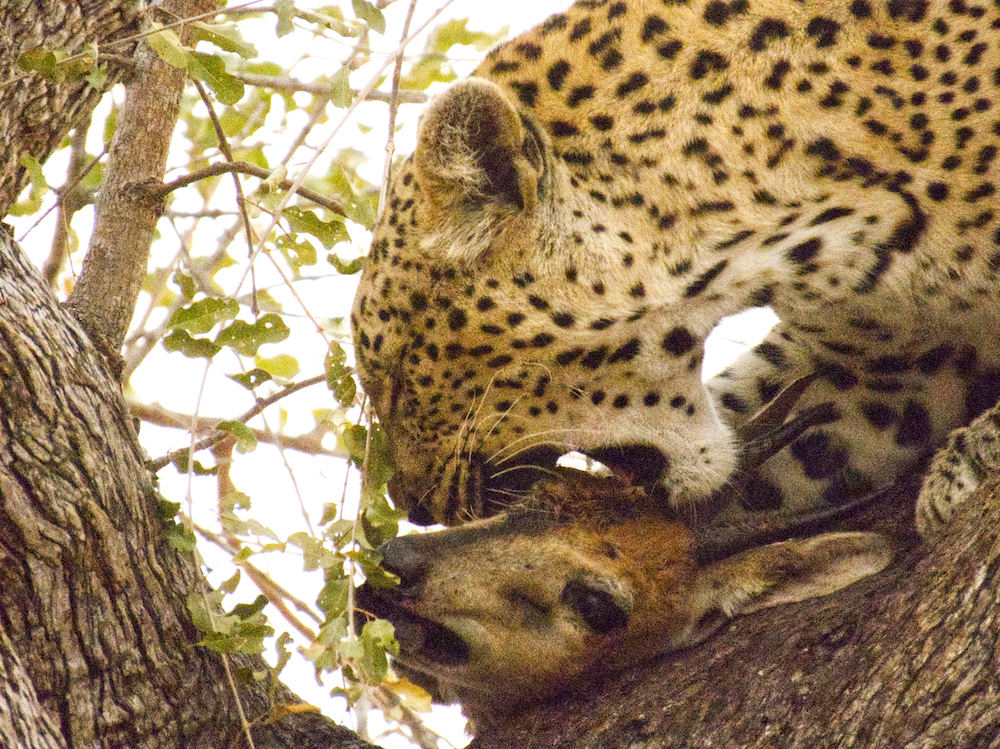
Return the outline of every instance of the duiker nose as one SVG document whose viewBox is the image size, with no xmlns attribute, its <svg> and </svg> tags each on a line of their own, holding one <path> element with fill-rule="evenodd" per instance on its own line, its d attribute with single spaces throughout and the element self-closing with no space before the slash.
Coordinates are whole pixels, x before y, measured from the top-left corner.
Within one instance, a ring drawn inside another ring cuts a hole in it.
<svg viewBox="0 0 1000 749">
<path fill-rule="evenodd" d="M 404 592 L 416 588 L 424 580 L 429 564 L 428 556 L 419 548 L 419 535 L 398 537 L 378 547 L 382 558 L 381 566 L 386 570 L 400 577 L 401 581 L 399 591 Z"/>
</svg>

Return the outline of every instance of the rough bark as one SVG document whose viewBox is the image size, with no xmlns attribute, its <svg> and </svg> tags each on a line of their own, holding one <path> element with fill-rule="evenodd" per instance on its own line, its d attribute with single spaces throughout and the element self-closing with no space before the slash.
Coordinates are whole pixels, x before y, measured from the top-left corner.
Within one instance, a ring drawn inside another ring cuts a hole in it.
<svg viewBox="0 0 1000 749">
<path fill-rule="evenodd" d="M 161 200 L 151 196 L 152 189 L 161 185 L 186 79 L 186 72 L 163 61 L 141 40 L 132 58 L 133 70 L 119 116 L 102 185 L 95 206 L 95 227 L 80 276 L 67 303 L 94 342 L 110 353 L 120 351 L 145 275 L 152 236 L 161 212 Z M 167 0 L 162 6 L 165 22 L 202 15 L 218 6 L 215 0 Z M 187 35 L 185 27 L 179 27 L 178 32 L 183 42 Z"/>
<path fill-rule="evenodd" d="M 152 476 L 145 469 L 130 417 L 116 382 L 78 324 L 54 301 L 40 276 L 5 234 L 0 239 L 0 506 L 0 662 L 3 668 L 0 701 L 13 705 L 9 724 L 0 718 L 0 745 L 75 746 L 185 747 L 234 746 L 241 742 L 241 728 L 221 656 L 195 645 L 200 638 L 187 613 L 186 597 L 205 583 L 192 558 L 167 544 Z M 258 742 L 271 746 L 366 746 L 357 737 L 317 713 L 301 713 L 253 729 Z M 240 686 L 240 699 L 250 722 L 260 719 L 273 708 L 265 682 Z M 232 656 L 232 671 L 267 670 L 261 658 Z M 275 704 L 296 705 L 300 701 L 281 686 Z"/>
<path fill-rule="evenodd" d="M 110 2 L 103 0 L 9 0 L 0 4 L 0 70 L 2 74 L 0 95 L 0 216 L 6 215 L 27 183 L 29 175 L 19 162 L 19 155 L 27 152 L 43 163 L 73 126 L 95 107 L 102 93 L 81 80 L 59 83 L 48 81 L 35 74 L 25 74 L 15 64 L 21 54 L 43 45 L 50 50 L 63 50 L 70 54 L 82 53 L 91 42 L 98 42 L 103 50 L 109 50 L 107 44 L 137 31 L 142 4 L 133 0 Z M 119 63 L 109 61 L 107 87 L 120 79 L 124 69 Z M 131 45 L 110 48 L 118 55 L 131 55 Z"/>
<path fill-rule="evenodd" d="M 903 533 L 901 553 L 890 568 L 833 596 L 769 610 L 733 622 L 715 638 L 692 650 L 588 687 L 582 692 L 508 715 L 483 728 L 472 749 L 563 747 L 653 749 L 704 747 L 771 749 L 854 747 L 906 749 L 949 747 L 1000 748 L 1000 554 L 1000 481 L 993 480 L 958 514 L 947 535 L 933 546 L 912 541 L 912 492 L 895 503 L 895 517 L 882 522 L 884 529 L 898 528 Z M 873 523 L 870 515 L 859 524 Z"/>
<path fill-rule="evenodd" d="M 226 747 L 246 743 L 222 657 L 201 647 L 186 606 L 187 595 L 205 584 L 196 563 L 166 543 L 153 476 L 146 469 L 118 383 L 78 322 L 61 307 L 6 232 L 0 228 L 0 747 Z M 53 84 L 27 74 L 0 89 L 0 216 L 6 213 L 27 180 L 17 156 L 27 151 L 42 162 L 72 127 L 89 114 L 100 94 L 81 82 Z M 72 52 L 135 31 L 141 5 L 133 2 L 41 2 L 0 3 L 0 65 L 11 72 L 19 54 L 42 44 Z M 280 708 L 301 702 L 280 684 L 272 699 L 266 682 L 243 684 L 242 673 L 267 671 L 263 659 L 238 654 L 228 659 L 257 746 L 356 747 L 370 746 L 316 712 L 283 713 Z M 149 237 L 140 259 L 135 252 L 128 261 L 141 279 Z M 120 228 L 132 229 L 126 212 Z"/>
</svg>

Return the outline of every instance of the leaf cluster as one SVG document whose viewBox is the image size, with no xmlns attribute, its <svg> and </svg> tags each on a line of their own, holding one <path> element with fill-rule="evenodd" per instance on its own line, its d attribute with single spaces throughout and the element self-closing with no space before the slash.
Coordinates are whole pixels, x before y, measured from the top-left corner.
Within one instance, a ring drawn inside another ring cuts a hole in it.
<svg viewBox="0 0 1000 749">
<path fill-rule="evenodd" d="M 402 517 L 385 496 L 391 472 L 381 429 L 365 419 L 364 396 L 354 378 L 351 344 L 344 323 L 376 215 L 382 168 L 365 154 L 384 153 L 384 138 L 400 124 L 390 120 L 387 50 L 395 50 L 406 3 L 380 9 L 367 0 L 325 6 L 302 0 L 278 0 L 266 8 L 239 6 L 188 22 L 186 32 L 152 10 L 146 29 L 138 38 L 76 48 L 37 47 L 17 59 L 17 74 L 55 83 L 81 79 L 104 95 L 95 116 L 44 165 L 26 153 L 18 158 L 31 183 L 13 213 L 19 237 L 50 275 L 56 293 L 69 293 L 87 248 L 93 195 L 99 190 L 123 95 L 121 88 L 106 89 L 108 60 L 118 61 L 137 41 L 189 77 L 171 152 L 163 206 L 138 309 L 124 347 L 124 390 L 144 421 L 139 437 L 159 472 L 164 533 L 172 546 L 230 574 L 212 592 L 192 591 L 187 605 L 207 647 L 225 653 L 276 650 L 281 665 L 290 657 L 306 657 L 324 679 L 345 677 L 333 692 L 354 699 L 365 689 L 381 683 L 412 704 L 426 701 L 419 689 L 391 675 L 386 654 L 397 650 L 391 625 L 353 611 L 353 587 L 362 575 L 377 585 L 397 582 L 379 567 L 379 546 L 399 533 Z M 465 20 L 445 20 L 406 50 L 401 87 L 414 93 L 454 77 L 449 55 L 455 46 L 483 50 L 500 36 L 471 30 Z M 300 559 L 307 590 L 299 601 L 286 584 L 261 571 L 278 558 Z M 58 225 L 48 257 L 39 255 L 36 226 Z M 292 450 L 310 454 L 317 468 L 292 468 Z M 303 638 L 297 652 L 289 653 L 287 636 L 274 634 L 289 626 Z M 244 475 L 266 463 L 269 480 L 258 484 Z M 413 128 L 417 113 L 402 107 L 400 119 Z M 365 81 L 374 81 L 376 94 L 360 100 Z M 270 479 L 292 488 L 275 496 Z M 332 474 L 347 489 L 330 490 Z"/>
</svg>

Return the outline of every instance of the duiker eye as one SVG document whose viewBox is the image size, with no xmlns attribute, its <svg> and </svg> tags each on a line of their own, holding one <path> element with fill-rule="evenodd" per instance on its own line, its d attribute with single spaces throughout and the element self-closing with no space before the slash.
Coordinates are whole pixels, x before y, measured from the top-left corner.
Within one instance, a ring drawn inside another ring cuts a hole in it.
<svg viewBox="0 0 1000 749">
<path fill-rule="evenodd" d="M 615 602 L 610 592 L 578 580 L 571 580 L 566 585 L 561 596 L 562 601 L 575 610 L 591 629 L 600 634 L 604 634 L 623 627 L 628 623 L 628 613 Z"/>
</svg>

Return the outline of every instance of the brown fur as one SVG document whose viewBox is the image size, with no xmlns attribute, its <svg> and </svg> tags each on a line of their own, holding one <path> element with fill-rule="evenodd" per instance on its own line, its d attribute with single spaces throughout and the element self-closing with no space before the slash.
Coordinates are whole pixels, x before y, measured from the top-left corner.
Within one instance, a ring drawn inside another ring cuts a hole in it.
<svg viewBox="0 0 1000 749">
<path fill-rule="evenodd" d="M 431 685 L 439 695 L 460 699 L 469 716 L 500 713 L 524 702 L 538 700 L 594 676 L 697 643 L 712 633 L 729 616 L 829 593 L 885 567 L 892 555 L 883 537 L 870 533 L 834 533 L 747 550 L 723 560 L 699 565 L 694 560 L 694 537 L 688 528 L 650 503 L 643 493 L 616 480 L 570 474 L 536 488 L 532 504 L 454 529 L 400 537 L 383 548 L 384 566 L 402 579 L 398 589 L 360 588 L 356 601 L 365 612 L 394 622 L 401 648 L 398 663 L 418 682 Z"/>
</svg>

